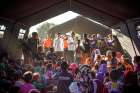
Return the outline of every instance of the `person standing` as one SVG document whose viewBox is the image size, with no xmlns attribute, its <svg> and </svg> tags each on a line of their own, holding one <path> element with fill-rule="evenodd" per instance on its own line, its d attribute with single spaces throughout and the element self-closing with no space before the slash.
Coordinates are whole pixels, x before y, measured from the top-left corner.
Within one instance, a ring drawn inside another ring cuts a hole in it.
<svg viewBox="0 0 140 93">
<path fill-rule="evenodd" d="M 111 49 L 113 49 L 114 45 L 115 47 L 115 42 L 112 34 L 109 34 L 107 40 L 108 47 Z"/>
<path fill-rule="evenodd" d="M 90 55 L 90 39 L 89 41 L 88 36 L 89 35 L 85 34 L 83 36 L 82 44 L 84 48 L 83 58 L 82 61 L 84 62 L 82 62 L 84 65 L 87 59 Z"/>
<path fill-rule="evenodd" d="M 57 89 L 56 93 L 70 93 L 69 88 L 70 85 L 73 81 L 73 77 L 72 76 L 68 71 L 68 66 L 67 62 L 62 62 L 61 65 L 61 70 L 60 74 L 56 76 L 56 78 L 58 82 Z"/>
<path fill-rule="evenodd" d="M 68 59 L 69 61 L 74 62 L 74 57 L 75 45 L 76 45 L 75 42 L 75 34 L 76 33 L 72 32 L 70 37 L 68 39 L 68 55 L 69 53 Z"/>
<path fill-rule="evenodd" d="M 46 55 L 45 54 L 42 46 L 39 46 L 38 49 L 37 58 L 36 56 L 37 61 L 41 62 L 42 64 L 44 62 Z"/>
<path fill-rule="evenodd" d="M 53 41 L 49 35 L 47 34 L 46 40 L 45 38 L 43 45 L 46 53 L 50 48 L 54 47 L 53 46 Z"/>
<path fill-rule="evenodd" d="M 30 51 L 31 57 L 33 60 L 34 61 L 35 61 L 37 56 L 39 43 L 39 37 L 37 32 L 33 32 L 32 35 L 32 37 L 28 39 L 27 43 L 28 45 L 28 50 Z"/>
<path fill-rule="evenodd" d="M 57 56 L 61 58 L 62 57 L 64 56 L 64 43 L 60 33 L 58 33 L 54 40 L 53 47 L 54 47 L 54 51 L 55 51 Z"/>
<path fill-rule="evenodd" d="M 68 53 L 68 36 L 66 34 L 63 39 L 64 41 L 64 57 L 67 61 Z"/>
<path fill-rule="evenodd" d="M 74 56 L 76 58 L 74 58 L 76 63 L 79 64 L 81 63 L 81 60 L 82 54 L 84 50 L 85 49 L 81 46 L 80 45 L 80 39 L 79 41 L 78 39 L 77 44 Z"/>
</svg>

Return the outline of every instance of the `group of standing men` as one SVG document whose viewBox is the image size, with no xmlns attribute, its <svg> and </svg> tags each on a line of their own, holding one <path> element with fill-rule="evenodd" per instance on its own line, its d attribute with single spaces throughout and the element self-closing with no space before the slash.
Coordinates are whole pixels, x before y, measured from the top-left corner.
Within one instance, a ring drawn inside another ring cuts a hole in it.
<svg viewBox="0 0 140 93">
<path fill-rule="evenodd" d="M 44 55 L 45 54 L 47 54 L 52 48 L 54 51 L 54 52 L 58 58 L 63 58 L 69 62 L 69 63 L 73 63 L 74 62 L 80 64 L 78 63 L 82 63 L 82 64 L 86 62 L 87 58 L 90 58 L 91 56 L 92 51 L 97 48 L 101 48 L 99 47 L 102 46 L 105 48 L 103 43 L 106 42 L 106 45 L 112 46 L 114 41 L 112 38 L 106 40 L 99 35 L 101 34 L 94 34 L 89 37 L 89 35 L 87 34 L 82 34 L 84 35 L 80 37 L 76 37 L 75 33 L 73 32 L 72 31 L 70 35 L 63 35 L 59 32 L 55 35 L 54 39 L 48 35 L 46 39 L 42 42 L 44 43 L 39 43 L 39 37 L 37 33 L 35 32 L 32 33 L 32 38 L 29 38 L 28 41 L 28 50 L 30 50 L 32 58 L 34 59 L 39 56 L 39 57 L 41 56 L 43 52 L 43 47 L 45 51 Z"/>
<path fill-rule="evenodd" d="M 75 52 L 77 44 L 78 39 L 75 37 L 75 33 L 73 32 L 72 31 L 71 35 L 67 36 L 68 35 L 61 35 L 61 33 L 58 33 L 56 34 L 54 39 L 53 40 L 49 37 L 44 40 L 44 44 L 43 45 L 46 51 L 47 50 L 51 48 L 54 48 L 54 50 L 57 56 L 60 57 L 64 57 L 64 59 L 68 60 L 70 62 L 74 62 L 75 60 L 75 55 L 74 57 L 75 53 Z"/>
</svg>

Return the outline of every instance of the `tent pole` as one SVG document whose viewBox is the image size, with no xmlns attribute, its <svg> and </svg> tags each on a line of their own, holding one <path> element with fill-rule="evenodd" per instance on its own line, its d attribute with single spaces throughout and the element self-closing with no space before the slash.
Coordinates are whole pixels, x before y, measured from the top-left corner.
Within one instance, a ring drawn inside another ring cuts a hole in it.
<svg viewBox="0 0 140 93">
<path fill-rule="evenodd" d="M 127 31 L 129 35 L 133 48 L 136 56 L 137 56 L 136 48 L 135 47 L 131 33 L 127 22 L 124 21 L 123 23 L 124 23 L 127 29 Z"/>
</svg>

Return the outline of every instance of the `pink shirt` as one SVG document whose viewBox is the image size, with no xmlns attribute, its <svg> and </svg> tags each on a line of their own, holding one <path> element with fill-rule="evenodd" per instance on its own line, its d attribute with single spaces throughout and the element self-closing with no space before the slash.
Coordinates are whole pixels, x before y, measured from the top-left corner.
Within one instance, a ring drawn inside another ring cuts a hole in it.
<svg viewBox="0 0 140 93">
<path fill-rule="evenodd" d="M 35 89 L 35 86 L 30 83 L 25 83 L 25 84 L 21 86 L 20 91 L 20 93 L 28 93 L 31 89 Z"/>
</svg>

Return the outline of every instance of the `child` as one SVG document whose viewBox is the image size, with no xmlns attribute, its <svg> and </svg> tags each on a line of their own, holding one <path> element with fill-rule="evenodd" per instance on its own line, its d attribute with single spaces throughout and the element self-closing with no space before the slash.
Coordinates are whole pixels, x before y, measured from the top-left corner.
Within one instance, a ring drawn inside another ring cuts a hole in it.
<svg viewBox="0 0 140 93">
<path fill-rule="evenodd" d="M 21 86 L 20 91 L 20 93 L 30 93 L 28 92 L 32 89 L 36 89 L 34 85 L 31 83 L 32 77 L 32 72 L 28 71 L 24 73 L 23 78 L 24 78 L 25 84 Z"/>
<path fill-rule="evenodd" d="M 38 90 L 43 91 L 44 87 L 45 89 L 45 84 L 43 84 L 43 81 L 42 81 L 39 73 L 33 73 L 33 78 L 32 83 Z"/>
</svg>

